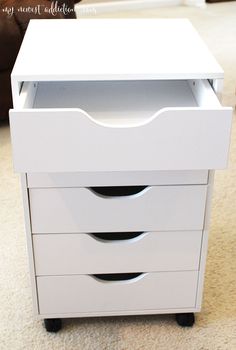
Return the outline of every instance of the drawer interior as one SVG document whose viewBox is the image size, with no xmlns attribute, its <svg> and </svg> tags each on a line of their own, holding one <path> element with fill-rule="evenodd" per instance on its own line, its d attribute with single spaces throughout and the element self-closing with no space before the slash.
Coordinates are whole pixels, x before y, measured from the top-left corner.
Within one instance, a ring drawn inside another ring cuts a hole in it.
<svg viewBox="0 0 236 350">
<path fill-rule="evenodd" d="M 141 118 L 150 117 L 157 111 L 164 107 L 189 106 L 196 106 L 196 102 L 187 81 L 115 81 L 109 82 L 105 81 L 103 82 L 43 82 L 39 83 L 33 107 L 36 108 L 80 108 L 86 111 L 93 118 L 100 121 L 109 121 L 119 119 L 135 118 L 136 121 Z"/>
<path fill-rule="evenodd" d="M 166 107 L 195 107 L 208 104 L 212 101 L 215 108 L 219 103 L 208 81 L 204 81 L 168 80 L 164 81 L 151 80 L 149 81 L 67 81 L 28 83 L 24 84 L 22 91 L 23 108 L 31 108 L 35 109 L 50 108 L 79 108 L 85 111 L 95 120 L 105 123 L 114 124 L 121 123 L 125 125 L 131 121 L 136 123 L 153 116 L 153 114 Z"/>
</svg>

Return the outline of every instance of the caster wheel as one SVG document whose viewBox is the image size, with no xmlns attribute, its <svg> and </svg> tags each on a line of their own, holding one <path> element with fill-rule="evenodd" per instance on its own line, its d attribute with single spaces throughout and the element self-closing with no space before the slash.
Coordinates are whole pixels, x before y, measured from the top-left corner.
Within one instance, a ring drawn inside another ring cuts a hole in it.
<svg viewBox="0 0 236 350">
<path fill-rule="evenodd" d="M 179 325 L 183 327 L 192 327 L 194 325 L 195 319 L 194 313 L 180 313 L 175 315 L 176 321 L 178 324 Z"/>
<path fill-rule="evenodd" d="M 47 331 L 48 332 L 56 333 L 57 332 L 62 328 L 62 324 L 61 319 L 44 319 L 44 324 Z"/>
</svg>

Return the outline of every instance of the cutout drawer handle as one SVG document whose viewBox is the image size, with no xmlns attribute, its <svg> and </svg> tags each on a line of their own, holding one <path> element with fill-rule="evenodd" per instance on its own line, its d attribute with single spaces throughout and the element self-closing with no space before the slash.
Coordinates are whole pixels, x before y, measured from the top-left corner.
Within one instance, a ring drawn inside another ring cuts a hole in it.
<svg viewBox="0 0 236 350">
<path fill-rule="evenodd" d="M 90 187 L 90 190 L 94 193 L 98 195 L 100 195 L 104 197 L 118 197 L 131 196 L 139 194 L 145 190 L 149 186 L 118 186 L 114 187 Z"/>
<path fill-rule="evenodd" d="M 143 273 L 117 273 L 113 274 L 95 274 L 90 276 L 94 277 L 97 281 L 106 283 L 109 282 L 116 282 L 120 281 L 121 282 L 125 281 L 129 282 L 136 281 L 142 278 L 145 274 Z"/>
<path fill-rule="evenodd" d="M 145 234 L 144 232 L 115 232 L 113 233 L 94 233 L 89 235 L 93 237 L 93 238 L 99 241 L 105 242 L 122 241 L 127 241 L 132 240 L 138 237 L 139 238 Z"/>
</svg>

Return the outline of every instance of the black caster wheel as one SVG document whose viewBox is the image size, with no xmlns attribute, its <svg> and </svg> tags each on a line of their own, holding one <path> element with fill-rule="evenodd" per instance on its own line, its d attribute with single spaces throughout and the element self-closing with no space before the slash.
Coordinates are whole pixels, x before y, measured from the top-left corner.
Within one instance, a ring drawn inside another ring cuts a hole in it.
<svg viewBox="0 0 236 350">
<path fill-rule="evenodd" d="M 180 313 L 175 315 L 176 321 L 178 324 L 179 325 L 183 327 L 192 327 L 194 325 L 195 319 L 194 313 Z"/>
<path fill-rule="evenodd" d="M 61 319 L 44 319 L 44 324 L 47 331 L 48 332 L 56 333 L 57 332 L 62 328 L 62 324 Z"/>
</svg>

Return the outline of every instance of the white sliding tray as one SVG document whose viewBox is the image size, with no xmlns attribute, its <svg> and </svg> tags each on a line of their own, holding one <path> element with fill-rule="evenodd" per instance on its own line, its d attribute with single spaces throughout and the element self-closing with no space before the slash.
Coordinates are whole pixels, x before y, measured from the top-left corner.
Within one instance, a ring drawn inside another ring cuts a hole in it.
<svg viewBox="0 0 236 350">
<path fill-rule="evenodd" d="M 178 80 L 180 81 L 131 81 L 43 83 L 28 83 L 24 84 L 21 95 L 21 108 L 12 110 L 10 116 L 15 171 L 22 172 L 43 172 L 130 171 L 185 170 L 195 170 L 224 168 L 227 163 L 232 113 L 231 108 L 222 107 L 207 80 L 191 81 Z"/>
</svg>

